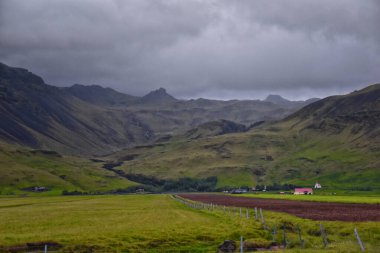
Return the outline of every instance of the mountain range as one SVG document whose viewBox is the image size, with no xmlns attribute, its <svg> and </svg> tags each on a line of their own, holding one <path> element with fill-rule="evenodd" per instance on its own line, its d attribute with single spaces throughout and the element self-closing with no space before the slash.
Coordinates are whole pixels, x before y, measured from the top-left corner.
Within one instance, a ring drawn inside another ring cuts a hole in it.
<svg viewBox="0 0 380 253">
<path fill-rule="evenodd" d="M 225 189 L 233 187 L 266 185 L 272 187 L 282 185 L 312 186 L 317 180 L 325 190 L 380 191 L 378 180 L 380 176 L 380 84 L 375 84 L 349 94 L 305 101 L 288 101 L 276 95 L 269 95 L 266 100 L 235 100 L 225 101 L 202 99 L 184 100 L 176 99 L 161 88 L 141 97 L 124 94 L 109 88 L 94 85 L 86 86 L 77 84 L 70 87 L 57 87 L 45 84 L 41 78 L 26 70 L 0 64 L 0 193 L 5 194 L 23 193 L 37 186 L 44 186 L 52 192 L 107 192 L 122 191 L 142 185 L 150 189 L 179 190 L 206 190 Z"/>
<path fill-rule="evenodd" d="M 239 125 L 231 125 L 230 121 L 222 124 L 210 123 L 200 126 L 182 137 L 153 145 L 135 148 L 129 148 L 102 158 L 112 164 L 117 164 L 117 169 L 122 171 L 126 174 L 137 174 L 142 173 L 151 177 L 168 179 L 185 177 L 198 178 L 217 177 L 216 188 L 265 185 L 271 186 L 287 184 L 312 187 L 315 182 L 320 182 L 325 189 L 336 190 L 380 190 L 379 180 L 380 176 L 380 104 L 380 84 L 376 84 L 346 95 L 334 96 L 317 101 L 307 106 L 279 121 L 254 127 L 246 131 L 234 131 L 235 133 L 225 134 L 230 127 L 240 129 Z M 210 125 L 214 125 L 215 132 L 208 130 Z"/>
<path fill-rule="evenodd" d="M 95 85 L 87 86 L 76 84 L 70 87 L 61 88 L 45 84 L 42 78 L 24 69 L 11 67 L 0 63 L 0 115 L 2 119 L 0 127 L 0 137 L 5 141 L 39 149 L 50 149 L 67 154 L 96 155 L 109 153 L 127 147 L 151 143 L 163 137 L 184 133 L 209 121 L 227 120 L 248 126 L 258 121 L 270 121 L 279 120 L 312 101 L 294 102 L 282 99 L 280 103 L 255 100 L 239 100 L 223 101 L 203 99 L 189 100 L 179 100 L 168 94 L 165 89 L 161 88 L 141 97 L 124 94 L 111 89 Z"/>
</svg>

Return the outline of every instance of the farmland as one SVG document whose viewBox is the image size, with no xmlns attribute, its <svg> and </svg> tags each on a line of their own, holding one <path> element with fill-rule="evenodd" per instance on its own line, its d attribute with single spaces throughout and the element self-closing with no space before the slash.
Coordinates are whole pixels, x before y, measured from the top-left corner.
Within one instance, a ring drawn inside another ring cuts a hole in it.
<svg viewBox="0 0 380 253">
<path fill-rule="evenodd" d="M 39 243 L 50 242 L 61 246 L 59 252 L 215 252 L 219 244 L 228 239 L 238 241 L 241 235 L 245 238 L 248 245 L 255 245 L 259 247 L 269 247 L 272 243 L 272 235 L 270 231 L 264 230 L 260 222 L 253 219 L 253 209 L 248 210 L 250 219 L 242 218 L 236 213 L 226 213 L 220 209 L 211 210 L 190 208 L 175 200 L 169 195 L 133 195 L 111 196 L 84 196 L 8 198 L 2 197 L 0 203 L 0 214 L 2 218 L 0 222 L 0 246 L 4 250 L 24 246 L 28 243 Z M 264 210 L 267 227 L 273 227 L 276 223 L 279 231 L 276 238 L 277 244 L 281 243 L 281 227 L 285 227 L 288 232 L 288 252 L 296 252 L 300 251 L 295 230 L 297 223 L 301 227 L 306 249 L 311 252 L 319 252 L 323 249 L 327 252 L 358 252 L 358 247 L 353 232 L 353 227 L 357 228 L 364 242 L 368 252 L 376 252 L 376 248 L 380 247 L 380 235 L 379 222 L 354 222 L 323 221 L 328 237 L 329 243 L 328 247 L 323 246 L 319 232 L 319 222 L 300 218 L 283 213 L 273 212 Z"/>
<path fill-rule="evenodd" d="M 217 245 L 227 239 L 238 239 L 240 234 L 246 234 L 253 238 L 261 238 L 266 234 L 261 231 L 255 231 L 233 219 L 226 220 L 221 215 L 192 210 L 175 201 L 168 195 L 127 195 L 129 196 L 54 197 L 2 198 L 0 203 L 0 232 L 0 246 L 5 247 L 23 245 L 28 242 L 44 242 L 49 241 L 64 245 L 63 252 L 87 252 L 91 250 L 98 252 L 152 252 L 159 250 L 188 250 L 192 252 L 200 251 L 202 252 L 215 251 Z"/>
<path fill-rule="evenodd" d="M 214 194 L 182 194 L 181 196 L 192 200 L 221 205 L 235 206 L 251 208 L 257 207 L 270 210 L 289 213 L 299 217 L 317 220 L 330 220 L 353 221 L 380 221 L 380 205 L 362 204 L 355 204 L 341 203 L 327 202 L 295 201 L 276 199 L 253 198 L 237 197 L 228 195 Z"/>
<path fill-rule="evenodd" d="M 355 195 L 351 196 L 345 195 L 307 195 L 279 194 L 249 194 L 242 194 L 238 196 L 258 198 L 282 199 L 286 200 L 305 201 L 327 202 L 346 203 L 352 203 L 373 204 L 380 204 L 380 196 L 376 194 L 372 195 Z"/>
</svg>

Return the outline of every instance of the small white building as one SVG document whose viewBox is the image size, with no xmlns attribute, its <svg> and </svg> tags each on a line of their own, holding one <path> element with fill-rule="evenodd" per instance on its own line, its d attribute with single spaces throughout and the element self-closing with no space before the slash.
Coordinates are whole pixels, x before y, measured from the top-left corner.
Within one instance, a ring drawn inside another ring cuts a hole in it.
<svg viewBox="0 0 380 253">
<path fill-rule="evenodd" d="M 317 189 L 321 189 L 322 187 L 320 183 L 316 182 L 314 188 Z"/>
</svg>

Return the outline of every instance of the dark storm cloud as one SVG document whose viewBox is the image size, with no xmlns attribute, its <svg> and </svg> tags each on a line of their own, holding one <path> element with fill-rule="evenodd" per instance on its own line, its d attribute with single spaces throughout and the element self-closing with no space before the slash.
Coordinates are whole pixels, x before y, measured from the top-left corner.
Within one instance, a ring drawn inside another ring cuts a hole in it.
<svg viewBox="0 0 380 253">
<path fill-rule="evenodd" d="M 300 98 L 311 96 L 320 96 L 349 91 L 380 80 L 380 33 L 377 27 L 380 22 L 380 6 L 378 1 L 335 0 L 273 1 L 187 0 L 123 0 L 118 1 L 36 0 L 32 1 L 10 0 L 0 0 L 0 60 L 8 64 L 27 68 L 43 76 L 48 83 L 59 85 L 70 85 L 74 83 L 99 84 L 112 87 L 122 91 L 140 95 L 161 86 L 166 88 L 173 94 L 180 97 L 249 98 L 261 97 L 268 93 L 279 93 L 289 97 Z"/>
</svg>

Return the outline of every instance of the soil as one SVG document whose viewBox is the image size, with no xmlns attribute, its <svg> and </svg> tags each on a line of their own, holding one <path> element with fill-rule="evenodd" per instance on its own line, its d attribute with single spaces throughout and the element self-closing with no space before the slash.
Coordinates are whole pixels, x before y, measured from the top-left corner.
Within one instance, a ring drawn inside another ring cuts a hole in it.
<svg viewBox="0 0 380 253">
<path fill-rule="evenodd" d="M 196 201 L 207 203 L 211 203 L 219 205 L 253 208 L 255 207 L 273 211 L 284 212 L 303 218 L 315 220 L 344 221 L 352 221 L 356 222 L 367 221 L 380 221 L 380 204 L 353 204 L 345 203 L 323 202 L 301 201 L 256 198 L 246 197 L 238 197 L 219 194 L 180 194 L 179 196 Z"/>
</svg>

